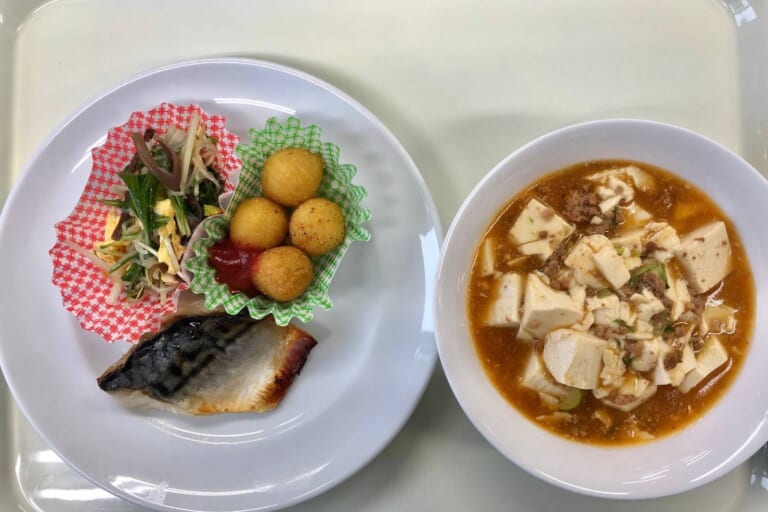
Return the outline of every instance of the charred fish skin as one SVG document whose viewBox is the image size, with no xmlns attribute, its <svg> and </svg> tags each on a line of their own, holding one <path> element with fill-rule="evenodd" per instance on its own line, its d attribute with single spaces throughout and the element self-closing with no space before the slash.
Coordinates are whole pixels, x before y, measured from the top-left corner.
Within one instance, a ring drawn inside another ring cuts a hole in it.
<svg viewBox="0 0 768 512">
<path fill-rule="evenodd" d="M 257 322 L 246 315 L 234 316 L 219 313 L 177 318 L 162 331 L 146 338 L 127 353 L 97 380 L 100 387 L 107 392 L 138 391 L 154 399 L 172 404 L 184 412 L 195 414 L 211 414 L 223 412 L 266 412 L 277 406 L 304 365 L 310 352 L 317 342 L 307 333 L 291 325 L 285 327 L 277 326 L 271 317 Z"/>
<path fill-rule="evenodd" d="M 227 315 L 208 315 L 191 317 L 177 321 L 147 341 L 136 346 L 119 371 L 106 373 L 98 379 L 99 386 L 106 391 L 115 391 L 123 389 L 141 390 L 159 399 L 165 399 L 175 392 L 210 362 L 241 334 L 253 325 L 253 321 L 247 317 L 231 317 Z"/>
</svg>

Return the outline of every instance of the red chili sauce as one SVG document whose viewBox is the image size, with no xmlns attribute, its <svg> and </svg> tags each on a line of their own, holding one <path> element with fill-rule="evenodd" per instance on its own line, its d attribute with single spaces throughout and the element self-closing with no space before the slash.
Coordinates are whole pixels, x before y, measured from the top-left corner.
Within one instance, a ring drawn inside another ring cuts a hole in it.
<svg viewBox="0 0 768 512">
<path fill-rule="evenodd" d="M 216 281 L 226 285 L 234 293 L 241 292 L 251 297 L 258 296 L 258 292 L 253 284 L 251 277 L 251 268 L 258 258 L 262 251 L 257 249 L 245 249 L 237 247 L 228 236 L 209 248 L 209 262 L 216 272 Z"/>
</svg>

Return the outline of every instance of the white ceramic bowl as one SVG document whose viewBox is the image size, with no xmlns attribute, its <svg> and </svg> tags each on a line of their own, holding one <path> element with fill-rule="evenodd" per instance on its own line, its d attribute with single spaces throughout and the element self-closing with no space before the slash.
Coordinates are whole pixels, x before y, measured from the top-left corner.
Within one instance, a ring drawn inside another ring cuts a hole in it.
<svg viewBox="0 0 768 512">
<path fill-rule="evenodd" d="M 589 122 L 564 128 L 534 140 L 505 158 L 474 189 L 456 215 L 443 246 L 436 287 L 435 320 L 440 359 L 454 394 L 476 428 L 506 457 L 535 476 L 572 491 L 609 498 L 648 498 L 678 493 L 707 483 L 748 459 L 768 438 L 768 386 L 764 378 L 768 353 L 768 290 L 758 284 L 768 282 L 768 183 L 757 171 L 735 154 L 707 138 L 678 127 L 643 120 L 608 120 Z M 753 340 L 741 371 L 729 389 L 713 408 L 683 431 L 648 443 L 618 447 L 599 447 L 569 441 L 542 429 L 523 416 L 497 391 L 482 368 L 468 329 L 466 294 L 473 255 L 484 233 L 497 214 L 520 190 L 544 174 L 578 162 L 598 159 L 625 159 L 645 162 L 667 169 L 702 188 L 730 216 L 742 238 L 752 266 L 758 296 Z"/>
</svg>

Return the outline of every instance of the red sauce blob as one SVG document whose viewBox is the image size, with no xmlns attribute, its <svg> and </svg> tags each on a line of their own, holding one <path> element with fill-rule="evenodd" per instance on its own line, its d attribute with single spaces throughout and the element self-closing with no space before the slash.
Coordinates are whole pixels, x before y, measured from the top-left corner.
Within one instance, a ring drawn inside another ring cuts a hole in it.
<svg viewBox="0 0 768 512">
<path fill-rule="evenodd" d="M 216 280 L 225 285 L 234 293 L 241 292 L 251 297 L 259 295 L 251 280 L 251 268 L 262 251 L 257 249 L 244 249 L 237 246 L 228 237 L 221 240 L 208 249 L 209 262 L 216 272 Z"/>
</svg>

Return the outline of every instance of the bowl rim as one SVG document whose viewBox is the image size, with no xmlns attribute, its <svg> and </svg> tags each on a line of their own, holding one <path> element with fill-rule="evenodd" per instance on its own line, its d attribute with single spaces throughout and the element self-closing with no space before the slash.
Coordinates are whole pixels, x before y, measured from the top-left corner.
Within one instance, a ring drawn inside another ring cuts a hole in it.
<svg viewBox="0 0 768 512">
<path fill-rule="evenodd" d="M 453 367 L 448 354 L 448 330 L 441 321 L 441 297 L 448 289 L 448 281 L 454 294 L 460 290 L 462 297 L 461 303 L 466 306 L 466 290 L 455 285 L 461 281 L 454 276 L 446 277 L 446 264 L 452 244 L 456 243 L 456 233 L 467 213 L 497 174 L 504 172 L 514 161 L 540 145 L 594 128 L 602 129 L 621 126 L 629 129 L 669 131 L 689 139 L 693 143 L 706 145 L 738 165 L 740 171 L 749 171 L 752 180 L 757 179 L 761 182 L 761 193 L 768 197 L 768 180 L 740 156 L 716 141 L 693 131 L 673 124 L 651 120 L 631 118 L 612 118 L 589 121 L 568 125 L 539 136 L 510 153 L 494 166 L 474 187 L 465 199 L 453 219 L 445 237 L 436 274 L 435 296 L 433 301 L 436 341 L 440 361 L 452 392 L 470 421 L 489 443 L 514 464 L 534 476 L 559 487 L 582 494 L 615 499 L 631 499 L 661 497 L 693 489 L 721 476 L 746 460 L 762 445 L 768 442 L 768 409 L 747 439 L 728 457 L 713 469 L 695 478 L 675 481 L 667 480 L 665 484 L 657 487 L 650 485 L 622 488 L 619 493 L 614 489 L 598 488 L 542 471 L 533 465 L 522 462 L 503 444 L 488 419 L 474 416 L 464 384 L 452 371 Z M 717 405 L 725 402 L 736 381 L 729 383 L 729 389 L 700 417 L 679 431 L 665 436 L 654 442 L 615 446 L 593 445 L 569 441 L 540 427 L 535 428 L 556 440 L 581 447 L 585 451 L 603 452 L 641 450 L 658 445 L 661 441 L 675 438 L 711 415 Z M 755 284 L 755 314 L 750 352 L 754 349 L 760 310 L 759 291 L 759 281 L 755 273 L 757 258 L 750 258 Z M 524 180 L 507 196 L 509 200 L 526 187 L 549 172 L 556 172 L 556 168 L 535 171 L 535 177 Z M 485 230 L 506 203 L 492 204 L 494 212 L 484 224 Z M 506 406 L 524 421 L 534 424 L 499 394 Z M 480 364 L 471 334 L 462 333 L 472 345 L 471 350 L 475 356 L 476 364 Z M 488 378 L 481 364 L 482 375 L 494 391 L 499 392 Z M 471 254 L 475 255 L 475 243 L 465 239 L 461 242 L 472 246 Z M 736 379 L 746 373 L 746 358 Z M 744 241 L 749 235 L 740 228 L 739 233 Z M 713 197 L 716 203 L 722 208 L 721 202 Z M 519 172 L 513 168 L 510 172 Z"/>
</svg>

